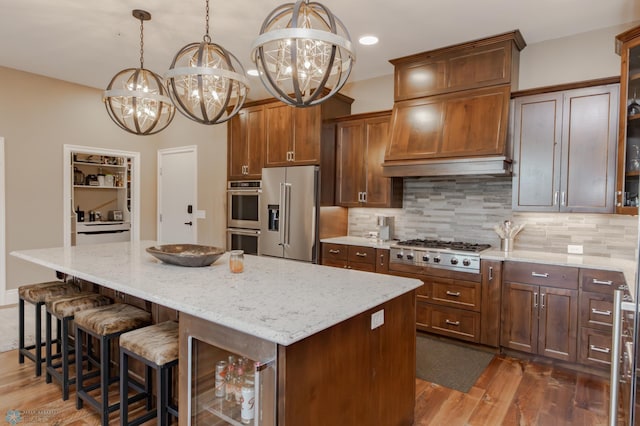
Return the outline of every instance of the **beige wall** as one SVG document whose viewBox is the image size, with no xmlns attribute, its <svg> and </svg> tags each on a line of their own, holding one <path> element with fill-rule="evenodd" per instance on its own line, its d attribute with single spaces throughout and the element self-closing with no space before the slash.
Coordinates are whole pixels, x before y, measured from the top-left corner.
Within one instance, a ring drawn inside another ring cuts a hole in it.
<svg viewBox="0 0 640 426">
<path fill-rule="evenodd" d="M 177 115 L 168 129 L 156 135 L 142 137 L 129 134 L 112 123 L 101 101 L 102 91 L 100 90 L 0 67 L 0 136 L 5 137 L 7 289 L 13 289 L 23 284 L 36 282 L 53 278 L 52 272 L 8 255 L 13 250 L 59 246 L 63 245 L 63 145 L 68 144 L 141 152 L 141 239 L 156 239 L 156 170 L 158 149 L 186 145 L 198 145 L 199 163 L 199 208 L 206 210 L 207 218 L 199 221 L 199 242 L 224 245 L 224 187 L 226 179 L 226 126 L 201 126 Z"/>
</svg>

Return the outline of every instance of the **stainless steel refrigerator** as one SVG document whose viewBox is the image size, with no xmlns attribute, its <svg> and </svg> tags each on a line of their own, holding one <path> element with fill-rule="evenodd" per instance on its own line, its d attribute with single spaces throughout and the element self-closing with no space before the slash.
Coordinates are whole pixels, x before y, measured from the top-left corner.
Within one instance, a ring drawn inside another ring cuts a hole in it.
<svg viewBox="0 0 640 426">
<path fill-rule="evenodd" d="M 290 167 L 264 168 L 262 172 L 262 192 L 260 200 L 260 216 L 264 218 L 261 225 L 260 246 L 259 255 L 270 256 L 316 263 L 319 246 L 318 233 L 319 199 L 319 168 L 315 166 L 294 166 Z"/>
</svg>

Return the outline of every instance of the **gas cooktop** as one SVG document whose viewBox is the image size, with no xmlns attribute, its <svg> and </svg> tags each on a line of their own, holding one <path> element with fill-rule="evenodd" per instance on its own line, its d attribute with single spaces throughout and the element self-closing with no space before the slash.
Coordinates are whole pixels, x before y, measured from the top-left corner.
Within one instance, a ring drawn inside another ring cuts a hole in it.
<svg viewBox="0 0 640 426">
<path fill-rule="evenodd" d="M 411 265 L 421 267 L 434 267 L 464 272 L 479 273 L 480 269 L 480 252 L 487 250 L 492 246 L 488 244 L 481 244 L 452 241 L 447 241 L 423 239 L 411 239 L 413 240 L 400 241 L 391 246 L 390 257 L 390 268 L 394 264 L 400 264 Z"/>
<path fill-rule="evenodd" d="M 412 247 L 423 248 L 440 249 L 456 251 L 473 252 L 480 252 L 490 248 L 492 246 L 488 244 L 482 244 L 453 241 L 447 241 L 423 239 L 411 239 L 413 240 L 399 241 L 394 245 L 405 247 Z"/>
</svg>

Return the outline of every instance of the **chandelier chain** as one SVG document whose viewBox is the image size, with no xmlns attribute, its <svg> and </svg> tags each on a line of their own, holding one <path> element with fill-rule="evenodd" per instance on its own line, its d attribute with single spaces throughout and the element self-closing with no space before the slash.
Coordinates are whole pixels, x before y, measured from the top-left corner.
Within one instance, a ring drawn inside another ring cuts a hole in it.
<svg viewBox="0 0 640 426">
<path fill-rule="evenodd" d="M 210 12 L 209 4 L 209 0 L 206 0 L 206 15 L 205 22 L 206 22 L 205 29 L 205 37 L 204 35 L 203 39 L 205 42 L 209 43 L 211 40 L 209 33 L 209 10 Z"/>
<path fill-rule="evenodd" d="M 140 22 L 140 68 L 143 69 L 144 67 L 144 60 L 143 56 L 144 48 L 143 29 L 143 23 L 144 21 L 141 17 Z"/>
</svg>

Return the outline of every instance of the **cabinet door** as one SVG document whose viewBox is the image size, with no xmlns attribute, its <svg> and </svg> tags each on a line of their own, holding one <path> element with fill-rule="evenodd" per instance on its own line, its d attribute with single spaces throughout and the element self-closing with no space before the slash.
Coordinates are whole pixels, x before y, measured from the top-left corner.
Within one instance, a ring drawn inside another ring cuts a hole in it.
<svg viewBox="0 0 640 426">
<path fill-rule="evenodd" d="M 228 180 L 235 180 L 244 179 L 245 161 L 247 157 L 246 141 L 244 134 L 247 112 L 242 109 L 236 116 L 232 117 L 227 126 L 228 132 Z"/>
<path fill-rule="evenodd" d="M 366 204 L 367 207 L 391 207 L 392 178 L 384 177 L 382 165 L 388 141 L 389 133 L 390 117 L 381 117 L 366 120 L 364 124 L 364 142 L 365 140 L 364 154 L 365 180 Z"/>
<path fill-rule="evenodd" d="M 547 357 L 572 362 L 576 362 L 578 303 L 578 294 L 577 290 L 571 290 L 548 287 L 540 287 L 540 293 L 538 353 Z"/>
<path fill-rule="evenodd" d="M 347 207 L 360 206 L 360 193 L 365 190 L 364 177 L 364 164 L 363 166 L 365 145 L 364 138 L 364 120 L 340 122 L 337 127 L 337 138 L 336 171 L 337 176 L 336 201 L 338 205 Z"/>
<path fill-rule="evenodd" d="M 493 261 L 481 260 L 481 266 L 482 280 L 481 325 L 480 343 L 490 346 L 497 347 L 499 346 L 500 337 L 499 333 L 500 327 L 500 312 L 501 300 L 502 278 L 502 261 Z"/>
<path fill-rule="evenodd" d="M 375 272 L 379 273 L 383 273 L 385 274 L 389 273 L 389 261 L 390 249 L 376 249 L 376 263 Z"/>
<path fill-rule="evenodd" d="M 562 143 L 562 180 L 560 202 L 560 211 L 572 212 L 613 213 L 615 197 L 614 190 L 616 164 L 618 85 L 609 85 L 568 91 L 564 93 Z"/>
<path fill-rule="evenodd" d="M 263 148 L 265 135 L 264 118 L 264 109 L 261 105 L 256 107 L 250 107 L 242 110 L 228 122 L 228 174 L 229 180 L 260 179 L 263 165 Z"/>
<path fill-rule="evenodd" d="M 534 211 L 558 211 L 560 179 L 560 148 L 562 125 L 562 94 L 557 93 L 541 94 L 514 99 L 514 130 L 513 135 L 514 155 L 513 210 Z"/>
<path fill-rule="evenodd" d="M 265 166 L 268 167 L 291 165 L 288 161 L 288 154 L 291 150 L 293 143 L 293 126 L 294 108 L 279 102 L 265 105 L 266 148 L 265 146 Z"/>
<path fill-rule="evenodd" d="M 293 121 L 293 129 L 294 135 L 292 145 L 290 149 L 293 153 L 293 160 L 294 165 L 312 165 L 319 164 L 320 158 L 320 146 L 321 128 L 322 124 L 320 106 L 305 108 L 294 108 Z"/>
<path fill-rule="evenodd" d="M 538 349 L 538 311 L 539 287 L 525 284 L 506 282 L 503 287 L 502 320 L 501 318 L 501 346 L 530 353 L 537 353 Z"/>
</svg>

